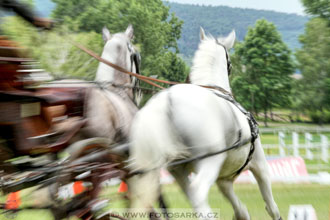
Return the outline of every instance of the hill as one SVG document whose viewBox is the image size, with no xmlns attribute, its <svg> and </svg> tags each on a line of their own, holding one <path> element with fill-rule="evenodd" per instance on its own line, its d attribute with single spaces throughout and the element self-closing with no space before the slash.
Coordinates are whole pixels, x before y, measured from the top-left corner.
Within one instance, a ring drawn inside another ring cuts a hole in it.
<svg viewBox="0 0 330 220">
<path fill-rule="evenodd" d="M 304 26 L 309 17 L 292 14 L 282 13 L 271 11 L 248 9 L 234 8 L 223 6 L 215 6 L 195 5 L 172 3 L 166 3 L 171 7 L 170 11 L 176 14 L 184 23 L 182 31 L 182 37 L 178 42 L 181 53 L 187 57 L 191 57 L 196 49 L 199 41 L 199 27 L 201 26 L 208 32 L 216 36 L 228 34 L 232 29 L 235 29 L 238 40 L 243 40 L 249 26 L 253 26 L 258 19 L 264 18 L 272 22 L 276 25 L 282 36 L 282 38 L 291 49 L 299 48 L 300 47 L 298 39 L 299 35 L 303 34 L 304 30 Z"/>
<path fill-rule="evenodd" d="M 249 26 L 253 26 L 258 19 L 264 18 L 274 23 L 282 35 L 282 38 L 291 49 L 300 48 L 298 38 L 304 31 L 304 26 L 309 17 L 292 14 L 282 13 L 271 11 L 248 9 L 234 8 L 223 6 L 216 6 L 194 5 L 164 2 L 170 6 L 170 11 L 176 14 L 184 23 L 182 31 L 182 36 L 178 43 L 181 53 L 188 58 L 192 56 L 197 48 L 199 40 L 199 27 L 201 26 L 208 32 L 216 36 L 228 34 L 232 29 L 235 29 L 238 40 L 243 40 Z M 50 14 L 55 5 L 51 0 L 34 0 L 38 11 L 45 17 L 50 16 Z"/>
</svg>

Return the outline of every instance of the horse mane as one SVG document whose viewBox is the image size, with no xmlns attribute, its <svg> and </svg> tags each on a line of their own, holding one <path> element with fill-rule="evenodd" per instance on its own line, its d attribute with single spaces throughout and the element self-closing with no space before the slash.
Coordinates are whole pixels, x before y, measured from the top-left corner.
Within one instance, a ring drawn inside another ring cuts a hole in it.
<svg viewBox="0 0 330 220">
<path fill-rule="evenodd" d="M 193 59 L 192 71 L 189 76 L 190 80 L 192 84 L 205 85 L 214 85 L 222 87 L 230 91 L 227 69 L 227 63 L 226 57 L 225 50 L 216 43 L 216 39 L 212 35 L 207 36 L 201 41 Z M 218 42 L 222 42 L 221 38 L 219 38 Z"/>
</svg>

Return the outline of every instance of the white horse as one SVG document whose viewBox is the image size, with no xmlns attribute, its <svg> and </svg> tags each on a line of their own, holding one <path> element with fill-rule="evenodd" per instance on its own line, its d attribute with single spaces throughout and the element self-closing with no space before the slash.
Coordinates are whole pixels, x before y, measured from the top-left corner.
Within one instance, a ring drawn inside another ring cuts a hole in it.
<svg viewBox="0 0 330 220">
<path fill-rule="evenodd" d="M 204 88 L 199 85 L 220 87 L 230 92 L 231 91 L 228 78 L 229 62 L 227 51 L 233 46 L 235 39 L 235 32 L 230 33 L 226 38 L 220 38 L 216 39 L 211 36 L 206 36 L 201 28 L 199 48 L 194 57 L 192 71 L 190 75 L 191 84 L 176 85 L 155 95 L 137 114 L 133 122 L 130 138 L 131 143 L 130 154 L 130 167 L 143 173 L 134 177 L 130 180 L 130 189 L 132 193 L 132 207 L 150 207 L 158 196 L 159 190 L 159 170 L 175 160 L 186 158 L 193 158 L 220 151 L 232 145 L 239 140 L 247 140 L 251 138 L 251 132 L 247 117 L 234 105 L 228 101 L 215 95 L 214 91 Z M 247 209 L 240 201 L 233 191 L 233 182 L 237 173 L 245 164 L 249 155 L 251 143 L 246 141 L 244 145 L 228 151 L 198 160 L 194 160 L 187 163 L 169 167 L 170 171 L 187 196 L 195 210 L 207 219 L 207 214 L 212 212 L 208 204 L 208 193 L 211 186 L 216 182 L 220 190 L 232 205 L 235 214 L 234 219 L 241 220 L 250 219 Z M 259 137 L 254 141 L 255 149 L 251 159 L 245 168 L 251 170 L 257 181 L 269 214 L 274 220 L 281 219 L 279 211 L 272 194 L 268 168 Z M 187 177 L 192 171 L 196 174 L 191 182 Z"/>
<path fill-rule="evenodd" d="M 87 129 L 88 136 L 95 137 L 104 137 L 114 142 L 127 140 L 130 127 L 133 118 L 138 109 L 136 105 L 138 101 L 138 96 L 134 93 L 133 88 L 136 84 L 136 79 L 111 67 L 104 63 L 100 62 L 96 75 L 96 81 L 104 85 L 103 89 L 95 88 L 91 89 L 87 98 L 87 102 L 85 111 L 88 121 Z M 133 36 L 133 28 L 130 24 L 125 32 L 113 34 L 112 36 L 107 28 L 103 28 L 103 37 L 105 44 L 103 52 L 101 57 L 106 60 L 115 64 L 131 72 L 137 72 L 138 70 L 137 52 L 131 43 Z"/>
</svg>

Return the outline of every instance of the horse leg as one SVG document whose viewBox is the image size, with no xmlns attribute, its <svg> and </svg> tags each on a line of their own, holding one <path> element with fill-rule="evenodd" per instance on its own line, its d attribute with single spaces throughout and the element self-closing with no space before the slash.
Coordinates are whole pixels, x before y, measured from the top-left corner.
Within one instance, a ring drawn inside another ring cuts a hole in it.
<svg viewBox="0 0 330 220">
<path fill-rule="evenodd" d="M 129 189 L 131 193 L 131 202 L 130 206 L 132 210 L 137 209 L 140 211 L 147 213 L 153 206 L 159 197 L 160 194 L 159 169 L 156 169 L 143 174 L 134 176 L 128 179 L 128 183 Z"/>
<path fill-rule="evenodd" d="M 233 187 L 233 180 L 219 179 L 218 178 L 217 183 L 218 187 L 223 194 L 230 202 L 234 210 L 235 215 L 234 218 L 236 220 L 248 220 L 250 219 L 246 206 L 243 204 L 241 202 L 234 192 Z"/>
<path fill-rule="evenodd" d="M 196 175 L 189 186 L 188 195 L 193 207 L 197 213 L 202 215 L 204 219 L 214 219 L 209 215 L 213 213 L 208 203 L 208 193 L 211 187 L 214 183 L 218 177 L 220 169 L 224 161 L 225 155 L 218 155 L 220 156 L 215 156 L 196 162 Z"/>
<path fill-rule="evenodd" d="M 173 167 L 169 169 L 169 171 L 175 179 L 177 183 L 178 183 L 180 187 L 188 198 L 189 200 L 189 191 L 188 193 L 189 187 L 189 179 L 188 177 L 190 173 L 190 169 L 186 169 L 186 166 L 184 165 L 180 165 Z"/>
<path fill-rule="evenodd" d="M 261 143 L 259 137 L 255 142 L 255 151 L 249 165 L 249 168 L 253 174 L 257 181 L 264 201 L 265 201 L 266 205 L 266 209 L 269 214 L 272 218 L 274 220 L 280 220 L 282 219 L 280 215 L 279 210 L 275 202 L 272 194 L 270 177 L 269 172 L 269 168 L 262 148 Z"/>
</svg>

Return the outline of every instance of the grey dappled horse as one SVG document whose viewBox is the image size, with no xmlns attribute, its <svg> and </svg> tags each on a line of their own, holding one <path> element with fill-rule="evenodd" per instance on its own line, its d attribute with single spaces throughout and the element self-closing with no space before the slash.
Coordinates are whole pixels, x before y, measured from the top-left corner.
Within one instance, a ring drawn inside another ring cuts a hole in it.
<svg viewBox="0 0 330 220">
<path fill-rule="evenodd" d="M 85 110 L 88 121 L 87 122 L 87 132 L 90 137 L 104 137 L 109 139 L 113 142 L 121 141 L 127 139 L 131 123 L 134 116 L 138 109 L 136 103 L 138 98 L 134 93 L 133 88 L 136 83 L 136 79 L 113 68 L 105 64 L 100 62 L 96 75 L 96 81 L 104 85 L 102 89 L 98 88 L 92 88 L 89 93 L 87 98 L 87 102 Z M 103 28 L 103 37 L 105 44 L 102 55 L 102 58 L 115 64 L 131 72 L 136 72 L 138 67 L 137 61 L 133 58 L 137 53 L 131 43 L 133 36 L 133 28 L 130 24 L 124 33 L 110 34 L 109 29 Z M 126 89 L 120 86 L 126 86 Z"/>
</svg>

